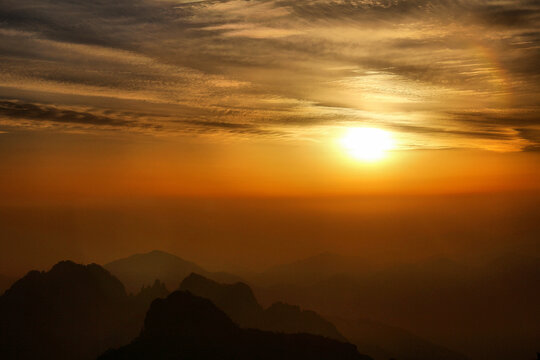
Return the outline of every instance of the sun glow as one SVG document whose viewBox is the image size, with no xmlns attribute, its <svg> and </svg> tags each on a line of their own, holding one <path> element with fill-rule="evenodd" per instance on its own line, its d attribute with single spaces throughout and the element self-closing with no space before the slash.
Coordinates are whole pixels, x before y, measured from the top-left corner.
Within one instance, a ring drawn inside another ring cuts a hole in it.
<svg viewBox="0 0 540 360">
<path fill-rule="evenodd" d="M 341 144 L 346 151 L 352 156 L 357 159 L 370 162 L 379 160 L 385 157 L 387 151 L 394 148 L 394 140 L 389 132 L 378 128 L 350 128 L 341 140 Z"/>
</svg>

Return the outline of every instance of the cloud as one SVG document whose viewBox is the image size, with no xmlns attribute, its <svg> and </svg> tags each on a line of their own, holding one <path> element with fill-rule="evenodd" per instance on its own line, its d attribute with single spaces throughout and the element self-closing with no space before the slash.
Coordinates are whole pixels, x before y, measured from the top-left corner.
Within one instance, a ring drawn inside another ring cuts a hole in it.
<svg viewBox="0 0 540 360">
<path fill-rule="evenodd" d="M 254 124 L 238 123 L 227 121 L 212 121 L 200 119 L 195 119 L 199 116 L 191 116 L 187 114 L 183 117 L 158 117 L 152 114 L 128 112 L 104 111 L 97 109 L 74 107 L 67 108 L 55 105 L 32 103 L 27 103 L 15 100 L 0 100 L 0 118 L 12 120 L 5 125 L 15 126 L 22 121 L 29 121 L 41 123 L 58 123 L 63 125 L 76 126 L 78 130 L 91 129 L 123 129 L 124 131 L 174 133 L 191 132 L 200 134 L 226 132 L 232 134 L 261 135 L 277 137 L 285 136 L 286 134 L 276 130 L 264 129 Z"/>
<path fill-rule="evenodd" d="M 125 126 L 131 124 L 131 121 L 123 120 L 107 116 L 94 114 L 90 112 L 63 109 L 53 106 L 37 104 L 23 103 L 16 101 L 8 101 L 4 100 L 0 102 L 0 117 L 5 117 L 15 119 L 24 119 L 38 121 L 49 121 L 63 123 L 72 123 L 101 126 Z"/>
<path fill-rule="evenodd" d="M 540 151 L 540 128 L 533 129 L 529 129 L 526 128 L 522 129 L 517 129 L 519 133 L 522 138 L 528 141 L 528 145 L 525 146 L 523 150 L 526 151 L 536 152 Z"/>
<path fill-rule="evenodd" d="M 0 62 L 0 88 L 33 93 L 34 102 L 19 101 L 1 105 L 4 116 L 73 124 L 72 118 L 81 118 L 78 124 L 86 126 L 135 128 L 152 125 L 163 133 L 194 132 L 230 133 L 280 137 L 284 134 L 313 134 L 315 128 L 368 123 L 392 128 L 422 139 L 422 143 L 433 147 L 444 146 L 485 147 L 485 141 L 500 142 L 505 149 L 517 150 L 531 145 L 525 133 L 539 128 L 540 63 L 540 5 L 534 0 L 501 1 L 491 0 L 454 1 L 450 0 L 312 0 L 308 1 L 274 0 L 167 1 L 151 0 L 89 1 L 75 0 L 5 0 L 0 11 Z M 84 109 L 84 98 L 93 103 L 91 112 Z M 134 107 L 135 118 L 120 115 Z M 49 104 L 45 94 L 56 94 L 55 102 Z M 100 105 L 95 99 L 104 98 Z"/>
<path fill-rule="evenodd" d="M 220 132 L 224 131 L 236 134 L 245 134 L 260 135 L 276 137 L 285 137 L 287 134 L 281 131 L 266 129 L 250 124 L 226 122 L 214 121 L 180 120 L 179 123 L 194 126 L 193 131 L 201 133 L 216 132 Z"/>
</svg>

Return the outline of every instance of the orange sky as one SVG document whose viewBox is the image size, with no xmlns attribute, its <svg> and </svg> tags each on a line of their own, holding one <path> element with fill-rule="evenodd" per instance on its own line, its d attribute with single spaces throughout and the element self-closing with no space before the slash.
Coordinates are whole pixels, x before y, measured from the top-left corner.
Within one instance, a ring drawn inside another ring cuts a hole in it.
<svg viewBox="0 0 540 360">
<path fill-rule="evenodd" d="M 397 202 L 412 196 L 428 195 L 447 199 L 449 194 L 499 196 L 511 199 L 518 194 L 535 200 L 540 189 L 540 67 L 538 24 L 540 5 L 527 0 L 504 1 L 490 0 L 452 1 L 405 0 L 401 1 L 253 0 L 195 1 L 175 0 L 85 1 L 5 0 L 0 9 L 0 207 L 9 214 L 10 209 L 55 206 L 113 206 L 132 201 L 147 201 L 279 199 L 357 199 L 374 196 L 391 197 Z M 352 157 L 339 141 L 353 128 L 376 128 L 392 136 L 395 146 L 379 161 L 367 162 Z M 81 226 L 72 226 L 72 232 L 42 230 L 52 247 L 63 244 L 88 261 L 106 247 L 92 247 L 90 241 L 74 244 L 64 239 L 91 226 L 81 219 Z M 39 221 L 26 224 L 22 214 L 9 236 L 23 245 L 17 249 L 1 238 L 0 253 L 23 255 L 41 229 Z M 266 262 L 276 261 L 281 248 L 296 256 L 310 249 L 306 240 L 288 248 L 261 243 L 237 255 L 247 262 L 256 249 L 273 252 Z M 217 246 L 210 238 L 205 251 L 169 242 L 169 232 L 158 241 L 162 245 L 215 263 L 211 248 Z M 346 231 L 339 251 L 360 251 L 348 235 Z M 142 240 L 131 248 L 121 241 L 115 253 L 147 248 Z M 319 237 L 319 250 L 332 250 L 331 243 Z M 294 234 L 318 233 L 306 224 Z M 467 237 L 477 236 L 474 222 L 470 222 Z M 34 260 L 45 250 L 43 245 L 35 247 Z M 70 252 L 50 252 L 49 260 Z M 331 230 L 338 232 L 340 222 L 336 220 Z M 241 230 L 230 237 L 243 237 Z M 443 233 L 452 234 L 451 224 Z M 94 237 L 107 236 L 96 230 Z M 245 246 L 246 239 L 234 244 Z"/>
<path fill-rule="evenodd" d="M 96 136 L 75 134 L 63 135 L 20 135 L 26 140 L 21 144 L 16 136 L 3 133 L 1 172 L 0 179 L 2 196 L 5 202 L 30 201 L 76 201 L 90 198 L 168 196 L 281 196 L 286 195 L 301 196 L 379 194 L 433 194 L 532 190 L 539 189 L 540 169 L 537 165 L 540 157 L 537 153 L 517 152 L 505 153 L 460 149 L 436 150 L 397 150 L 388 152 L 383 160 L 368 163 L 355 159 L 332 138 L 320 143 L 304 142 L 228 142 L 186 138 L 160 139 L 149 137 L 133 137 L 119 141 L 113 136 L 104 139 Z"/>
</svg>

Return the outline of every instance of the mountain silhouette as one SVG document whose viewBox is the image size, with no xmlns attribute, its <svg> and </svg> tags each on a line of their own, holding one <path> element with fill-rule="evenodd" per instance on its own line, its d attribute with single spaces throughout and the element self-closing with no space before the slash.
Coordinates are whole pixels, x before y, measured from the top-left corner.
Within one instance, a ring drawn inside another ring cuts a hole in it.
<svg viewBox="0 0 540 360">
<path fill-rule="evenodd" d="M 154 283 L 158 279 L 162 282 L 170 289 L 175 289 L 183 279 L 193 272 L 199 273 L 210 278 L 220 281 L 237 281 L 240 279 L 233 275 L 222 272 L 211 272 L 207 271 L 193 262 L 187 261 L 176 256 L 159 250 L 155 250 L 148 253 L 138 254 L 114 261 L 104 265 L 104 268 L 120 279 L 125 286 L 127 290 L 134 293 L 139 291 L 144 286 L 148 286 Z"/>
<path fill-rule="evenodd" d="M 195 295 L 208 299 L 222 310 L 239 325 L 243 327 L 250 327 L 259 328 L 264 311 L 257 301 L 250 287 L 243 283 L 239 282 L 232 284 L 222 284 L 195 273 L 192 273 L 182 281 L 180 285 L 179 290 L 189 291 Z"/>
<path fill-rule="evenodd" d="M 390 324 L 384 332 L 374 329 L 366 334 L 381 334 L 373 345 L 380 345 L 388 354 L 393 354 L 395 349 L 404 349 L 397 345 L 407 338 L 404 334 L 395 333 L 392 328 L 405 329 L 419 340 L 428 338 L 431 345 L 440 344 L 441 358 L 450 354 L 443 349 L 452 349 L 454 354 L 462 353 L 472 358 L 486 358 L 500 360 L 511 360 L 534 356 L 540 343 L 540 308 L 537 303 L 540 296 L 540 259 L 525 255 L 507 254 L 489 262 L 472 265 L 439 257 L 407 264 L 398 264 L 360 272 L 348 272 L 326 277 L 315 283 L 293 283 L 288 279 L 296 273 L 281 273 L 282 279 L 273 279 L 278 285 L 257 288 L 257 294 L 267 303 L 278 299 L 308 307 L 326 315 L 346 337 L 357 345 L 360 351 L 366 352 L 372 347 L 364 347 L 369 336 L 365 336 L 367 323 L 360 326 L 353 324 L 346 330 L 334 319 L 343 318 L 359 322 L 364 318 L 372 319 L 378 324 Z M 436 348 L 429 346 L 418 353 L 428 353 Z M 393 336 L 405 336 L 391 346 Z M 303 273 L 301 269 L 295 268 L 295 272 Z M 395 358 L 399 359 L 404 354 L 398 354 Z M 300 261 L 295 264 L 309 263 Z"/>
<path fill-rule="evenodd" d="M 264 286 L 270 286 L 278 284 L 282 285 L 287 284 L 299 284 L 306 285 L 313 284 L 332 277 L 339 274 L 355 274 L 364 272 L 371 267 L 360 258 L 349 256 L 344 256 L 328 252 L 318 254 L 295 262 L 277 265 L 253 277 L 253 281 L 259 285 Z"/>
<path fill-rule="evenodd" d="M 168 296 L 170 292 L 169 292 L 164 283 L 159 280 L 155 280 L 152 286 L 143 286 L 140 292 L 133 297 L 134 301 L 139 305 L 138 308 L 143 309 L 145 313 L 152 301 L 158 298 L 164 298 Z"/>
<path fill-rule="evenodd" d="M 291 333 L 307 333 L 325 336 L 342 341 L 346 341 L 333 324 L 312 311 L 301 310 L 300 307 L 278 302 L 265 309 L 258 303 L 250 287 L 244 283 L 222 284 L 193 273 L 182 281 L 180 290 L 188 291 L 198 296 L 209 299 L 221 309 L 234 321 L 240 326 L 246 328 L 253 328 L 278 332 Z"/>
<path fill-rule="evenodd" d="M 329 322 L 313 311 L 302 311 L 300 307 L 277 302 L 265 310 L 259 304 L 250 288 L 243 283 L 229 284 L 221 284 L 203 277 L 197 274 L 190 274 L 182 283 L 179 289 L 189 291 L 194 294 L 210 300 L 242 327 L 255 328 L 272 331 L 290 333 L 297 333 L 301 332 L 321 335 L 343 341 L 347 338 L 358 347 L 359 351 L 366 353 L 377 359 L 388 359 L 392 357 L 405 360 L 419 359 L 456 360 L 463 360 L 467 358 L 458 353 L 437 345 L 413 335 L 403 330 L 366 320 L 358 320 L 346 319 L 338 317 Z M 339 331 L 343 331 L 344 337 Z"/>
<path fill-rule="evenodd" d="M 16 281 L 13 278 L 0 274 L 0 295 L 2 295 L 6 289 L 7 289 Z"/>
<path fill-rule="evenodd" d="M 357 352 L 353 345 L 319 336 L 306 334 L 285 334 L 249 329 L 240 328 L 221 310 L 209 300 L 184 291 L 175 291 L 165 299 L 156 299 L 152 304 L 146 316 L 144 327 L 139 336 L 130 344 L 115 350 L 109 350 L 98 359 L 103 360 L 126 359 L 189 359 L 250 360 L 254 359 L 263 360 L 299 360 L 303 359 L 318 360 L 326 359 L 331 360 L 367 360 L 371 358 Z"/>
<path fill-rule="evenodd" d="M 100 266 L 95 264 L 84 266 L 68 261 L 57 263 L 49 272 L 32 271 L 12 285 L 0 299 L 0 359 L 91 359 L 98 355 L 106 348 L 125 343 L 134 335 L 129 330 L 129 299 L 121 282 Z"/>
<path fill-rule="evenodd" d="M 368 354 L 376 360 L 386 360 L 392 358 L 402 360 L 430 360 L 434 359 L 439 360 L 467 360 L 468 358 L 464 355 L 419 337 L 405 330 L 366 319 L 356 319 L 332 317 L 331 320 L 347 337 L 351 343 L 355 344 L 360 351 Z"/>
<path fill-rule="evenodd" d="M 168 292 L 164 284 L 156 280 L 152 286 L 144 287 L 138 295 L 128 296 L 122 283 L 101 266 L 95 264 L 81 265 L 66 260 L 54 265 L 49 272 L 32 271 L 12 285 L 0 299 L 0 359 L 94 359 L 106 349 L 127 344 L 140 332 L 147 310 L 154 299 L 167 296 Z"/>
</svg>

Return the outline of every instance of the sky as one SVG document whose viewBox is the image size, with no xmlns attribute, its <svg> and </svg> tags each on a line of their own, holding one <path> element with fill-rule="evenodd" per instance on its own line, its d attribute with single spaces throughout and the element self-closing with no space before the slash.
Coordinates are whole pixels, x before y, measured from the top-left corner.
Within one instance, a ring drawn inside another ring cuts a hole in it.
<svg viewBox="0 0 540 360">
<path fill-rule="evenodd" d="M 517 194 L 538 203 L 540 188 L 540 4 L 534 0 L 251 0 L 194 1 L 172 0 L 3 0 L 0 5 L 0 208 L 51 206 L 115 205 L 135 199 L 236 199 L 309 198 L 375 196 L 401 198 L 412 196 L 448 196 L 454 194 Z M 379 129 L 392 138 L 392 147 L 377 162 L 358 159 L 343 146 L 343 139 L 357 128 Z M 28 239 L 44 224 L 24 216 L 10 223 L 28 227 L 31 236 L 16 227 L 10 230 L 10 239 Z M 210 261 L 210 250 L 204 254 L 165 242 L 162 246 Z M 522 200 L 509 200 L 502 205 L 511 209 Z M 340 251 L 359 250 L 353 245 L 338 247 Z M 32 245 L 22 241 L 21 254 Z M 4 242 L 5 254 L 15 248 Z M 332 247 L 327 243 L 316 248 L 323 251 Z M 40 247 L 30 260 L 39 260 Z M 228 208 L 219 201 L 218 209 Z M 54 215 L 42 212 L 44 219 Z"/>
<path fill-rule="evenodd" d="M 499 151 L 535 151 L 539 145 L 538 113 L 540 89 L 538 62 L 540 7 L 537 1 L 427 1 L 423 0 L 393 1 L 196 1 L 142 0 L 116 1 L 4 0 L 1 7 L 0 54 L 2 63 L 0 84 L 2 132 L 47 131 L 67 133 L 121 132 L 156 136 L 205 135 L 216 137 L 323 142 L 341 128 L 359 125 L 381 127 L 397 134 L 400 149 L 472 148 Z"/>
</svg>

